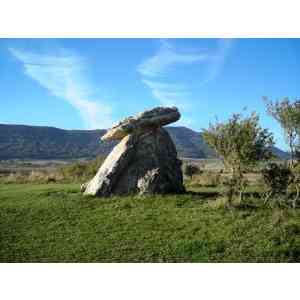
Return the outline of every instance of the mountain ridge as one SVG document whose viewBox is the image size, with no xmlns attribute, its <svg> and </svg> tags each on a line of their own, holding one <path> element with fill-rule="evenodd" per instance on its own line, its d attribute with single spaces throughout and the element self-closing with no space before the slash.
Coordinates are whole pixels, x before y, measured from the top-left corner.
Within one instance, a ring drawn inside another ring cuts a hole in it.
<svg viewBox="0 0 300 300">
<path fill-rule="evenodd" d="M 106 129 L 87 130 L 73 129 L 61 129 L 56 127 L 46 126 L 37 126 L 13 124 L 0 124 L 0 160 L 15 159 L 57 159 L 92 158 L 98 155 L 107 155 L 112 149 L 116 145 L 117 141 L 105 142 L 101 142 L 100 137 L 105 134 Z M 201 135 L 201 132 L 197 132 L 189 128 L 185 127 L 166 126 L 165 129 L 167 130 L 175 144 L 179 157 L 192 158 L 212 158 L 216 157 L 214 152 L 204 141 Z M 276 153 L 284 159 L 288 154 L 274 146 L 274 153 Z"/>
</svg>

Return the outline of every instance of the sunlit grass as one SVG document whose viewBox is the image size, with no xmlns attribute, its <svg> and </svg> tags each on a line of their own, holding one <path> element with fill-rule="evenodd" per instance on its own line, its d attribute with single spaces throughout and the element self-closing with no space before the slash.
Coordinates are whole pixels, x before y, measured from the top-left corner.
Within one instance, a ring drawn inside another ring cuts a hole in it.
<svg viewBox="0 0 300 300">
<path fill-rule="evenodd" d="M 10 184 L 0 186 L 0 262 L 7 262 L 300 262 L 300 215 L 299 210 L 263 207 L 258 199 L 249 199 L 249 203 L 229 209 L 213 205 L 215 189 L 198 187 L 194 192 L 181 195 L 146 197 L 127 197 L 99 198 L 83 197 L 79 190 L 79 184 Z"/>
</svg>

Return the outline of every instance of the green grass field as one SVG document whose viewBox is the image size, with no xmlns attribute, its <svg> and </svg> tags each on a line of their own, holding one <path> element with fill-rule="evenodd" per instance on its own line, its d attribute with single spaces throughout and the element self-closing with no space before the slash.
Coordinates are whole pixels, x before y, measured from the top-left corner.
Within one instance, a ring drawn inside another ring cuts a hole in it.
<svg viewBox="0 0 300 300">
<path fill-rule="evenodd" d="M 79 193 L 79 184 L 1 184 L 0 189 L 0 262 L 7 262 L 300 262 L 300 209 L 276 208 L 268 208 L 261 205 L 258 200 L 249 199 L 245 205 L 231 209 L 213 207 L 213 197 L 209 197 L 209 193 L 215 193 L 214 189 L 208 189 L 192 194 L 149 197 L 142 198 L 134 197 L 120 197 L 105 199 L 84 197 Z"/>
</svg>

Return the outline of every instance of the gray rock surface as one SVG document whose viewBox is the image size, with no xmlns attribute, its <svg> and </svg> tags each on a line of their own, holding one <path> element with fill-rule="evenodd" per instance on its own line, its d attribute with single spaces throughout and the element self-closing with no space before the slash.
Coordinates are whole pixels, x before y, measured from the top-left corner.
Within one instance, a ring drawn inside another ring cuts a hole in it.
<svg viewBox="0 0 300 300">
<path fill-rule="evenodd" d="M 156 108 L 144 112 L 139 114 L 135 117 L 130 117 L 120 122 L 116 125 L 107 131 L 105 135 L 102 136 L 101 140 L 105 141 L 114 140 L 119 140 L 129 134 L 135 132 L 135 133 L 147 130 L 147 129 L 151 129 L 160 127 L 176 121 L 180 119 L 180 113 L 176 107 L 156 107 Z"/>
<path fill-rule="evenodd" d="M 108 156 L 93 179 L 82 187 L 85 195 L 104 196 L 134 194 L 155 194 L 180 193 L 184 192 L 183 181 L 181 167 L 181 161 L 177 159 L 177 154 L 176 149 L 167 131 L 158 127 L 148 128 L 144 130 L 138 130 L 124 137 Z"/>
</svg>

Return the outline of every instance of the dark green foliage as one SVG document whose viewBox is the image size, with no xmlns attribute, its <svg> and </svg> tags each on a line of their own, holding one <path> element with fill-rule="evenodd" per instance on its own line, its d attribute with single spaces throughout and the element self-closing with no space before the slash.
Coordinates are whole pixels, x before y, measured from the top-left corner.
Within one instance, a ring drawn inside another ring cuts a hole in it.
<svg viewBox="0 0 300 300">
<path fill-rule="evenodd" d="M 288 187 L 293 180 L 293 174 L 291 170 L 287 165 L 283 164 L 269 163 L 262 171 L 262 177 L 263 181 L 267 188 L 268 192 L 268 197 L 269 197 L 277 195 L 283 196 L 282 195 L 287 193 L 287 191 Z"/>
<path fill-rule="evenodd" d="M 300 164 L 299 159 L 297 162 L 289 166 L 291 170 L 293 176 L 292 177 L 292 181 L 290 184 L 289 188 L 295 191 L 295 195 L 291 202 L 293 208 L 296 208 L 297 202 L 299 201 L 300 191 Z"/>
<path fill-rule="evenodd" d="M 26 184 L 24 185 L 0 185 L 0 262 L 7 262 L 300 262 L 300 211 L 290 209 L 272 209 L 261 206 L 259 201 L 247 198 L 243 207 L 234 208 L 230 210 L 221 208 L 216 209 L 211 207 L 212 199 L 206 200 L 200 195 L 194 194 L 148 197 L 115 197 L 107 199 L 90 198 L 83 197 L 79 191 L 79 186 L 72 184 L 58 184 L 38 185 Z"/>
<path fill-rule="evenodd" d="M 199 167 L 193 164 L 192 164 L 189 163 L 184 165 L 184 174 L 192 179 L 193 175 L 198 174 L 202 173 L 201 172 Z"/>
<path fill-rule="evenodd" d="M 300 165 L 299 163 L 291 165 L 292 164 L 283 164 L 269 163 L 262 171 L 262 178 L 266 189 L 265 196 L 265 203 L 270 200 L 276 200 L 281 204 L 287 205 L 291 204 L 293 208 L 296 208 L 300 193 Z"/>
</svg>

